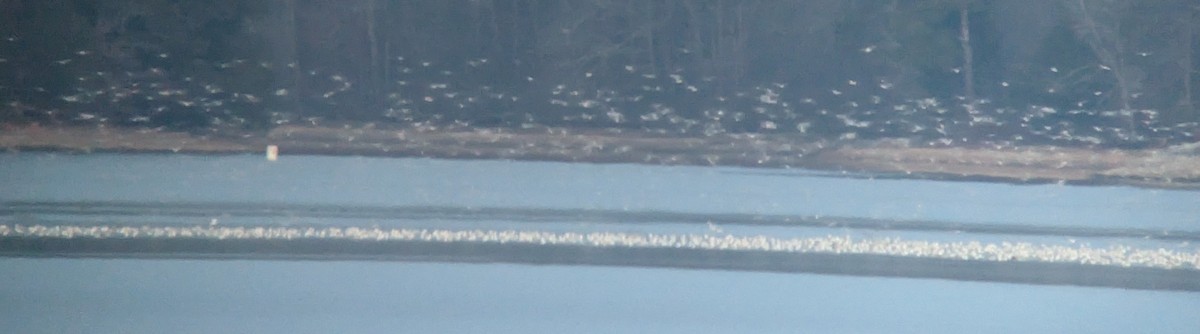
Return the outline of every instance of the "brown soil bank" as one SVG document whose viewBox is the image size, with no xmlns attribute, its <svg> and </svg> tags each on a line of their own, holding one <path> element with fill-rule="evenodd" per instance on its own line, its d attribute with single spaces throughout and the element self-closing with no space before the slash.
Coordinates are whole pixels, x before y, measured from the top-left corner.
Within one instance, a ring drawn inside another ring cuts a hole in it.
<svg viewBox="0 0 1200 334">
<path fill-rule="evenodd" d="M 939 148 L 913 147 L 900 140 L 881 141 L 833 142 L 782 134 L 735 134 L 706 137 L 689 137 L 657 133 L 613 130 L 463 128 L 456 129 L 434 128 L 316 127 L 282 126 L 265 133 L 248 133 L 200 135 L 142 129 L 79 127 L 42 128 L 8 126 L 0 130 L 0 146 L 12 151 L 39 150 L 82 152 L 160 152 L 212 154 L 261 152 L 266 145 L 279 145 L 281 155 L 298 154 L 529 160 L 605 163 L 644 163 L 651 164 L 793 168 L 864 172 L 877 177 L 955 179 L 1026 183 L 1118 184 L 1150 187 L 1200 189 L 1200 142 L 1161 149 L 1131 150 L 1098 150 L 1039 146 L 996 148 L 943 147 Z"/>
</svg>

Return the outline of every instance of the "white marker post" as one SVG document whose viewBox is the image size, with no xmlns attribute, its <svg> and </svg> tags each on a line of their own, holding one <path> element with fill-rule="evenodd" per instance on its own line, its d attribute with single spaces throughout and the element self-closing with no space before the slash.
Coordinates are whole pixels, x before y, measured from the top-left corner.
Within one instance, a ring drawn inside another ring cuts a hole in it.
<svg viewBox="0 0 1200 334">
<path fill-rule="evenodd" d="M 268 145 L 266 149 L 266 157 L 268 161 L 277 161 L 278 157 L 278 146 L 276 145 Z"/>
</svg>

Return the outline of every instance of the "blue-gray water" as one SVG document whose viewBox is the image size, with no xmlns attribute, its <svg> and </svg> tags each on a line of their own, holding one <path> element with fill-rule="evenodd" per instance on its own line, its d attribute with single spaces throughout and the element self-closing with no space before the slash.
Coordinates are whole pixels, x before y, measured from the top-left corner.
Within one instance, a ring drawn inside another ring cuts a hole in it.
<svg viewBox="0 0 1200 334">
<path fill-rule="evenodd" d="M 25 259 L 2 258 L 0 270 L 0 330 L 17 333 L 244 332 L 312 333 L 343 332 L 980 332 L 1194 333 L 1200 326 L 1200 296 L 1195 293 L 863 277 L 625 268 L 373 262 Z M 1200 231 L 1200 192 L 1113 187 L 1090 187 L 836 178 L 797 173 L 760 174 L 748 169 L 518 162 L 287 156 L 273 164 L 257 156 L 77 155 L 37 154 L 0 154 L 0 201 L 108 201 L 164 203 L 269 203 L 374 206 L 432 206 L 666 211 L 688 213 L 821 215 L 886 219 L 918 219 L 968 223 Z M 783 227 L 724 227 L 732 233 L 806 234 Z M 621 224 L 539 225 L 539 229 L 635 229 Z M 408 224 L 463 229 L 481 222 L 419 221 Z M 663 224 L 635 227 L 640 230 L 704 229 Z M 984 241 L 1009 240 L 1012 236 L 972 235 L 963 237 Z M 857 232 L 891 237 L 898 231 Z M 939 238 L 932 234 L 913 233 L 905 238 Z M 491 222 L 532 229 L 520 222 Z M 221 217 L 251 223 L 255 218 Z M 124 217 L 150 222 L 155 217 Z"/>
<path fill-rule="evenodd" d="M 286 156 L 274 164 L 256 155 L 235 156 L 0 154 L 0 201 L 256 202 L 342 205 L 439 206 L 632 210 L 651 210 L 699 213 L 787 214 L 1008 224 L 1136 228 L 1190 231 L 1200 230 L 1200 192 L 1113 187 L 1007 184 L 910 180 L 876 180 L 811 176 L 807 174 L 759 174 L 745 168 L 671 167 L 617 164 L 581 164 L 502 161 Z"/>
<path fill-rule="evenodd" d="M 9 333 L 212 333 L 216 332 L 285 333 L 377 332 L 382 333 L 497 333 L 502 332 L 581 333 L 645 332 L 650 333 L 793 333 L 797 332 L 892 333 L 1194 333 L 1200 326 L 1200 295 L 1187 293 L 883 278 L 622 268 L 363 262 L 178 261 L 136 260 L 0 259 L 0 322 Z"/>
</svg>

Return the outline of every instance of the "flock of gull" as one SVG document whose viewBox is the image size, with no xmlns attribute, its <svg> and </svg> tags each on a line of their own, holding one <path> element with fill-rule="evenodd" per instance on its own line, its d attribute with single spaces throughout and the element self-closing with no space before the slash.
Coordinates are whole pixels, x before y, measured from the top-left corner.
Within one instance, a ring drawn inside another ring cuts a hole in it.
<svg viewBox="0 0 1200 334">
<path fill-rule="evenodd" d="M 770 82 L 729 89 L 719 78 L 692 75 L 684 71 L 647 70 L 630 64 L 606 73 L 585 72 L 501 79 L 492 78 L 502 65 L 483 57 L 454 63 L 395 57 L 378 103 L 361 105 L 368 89 L 341 72 L 244 59 L 198 65 L 205 69 L 174 72 L 172 54 L 157 54 L 146 63 L 162 65 L 134 70 L 111 70 L 94 51 L 80 50 L 43 64 L 74 77 L 69 84 L 54 87 L 0 87 L 0 96 L 24 97 L 4 101 L 8 110 L 57 122 L 83 125 L 143 127 L 157 132 L 173 126 L 206 128 L 215 131 L 246 126 L 261 117 L 270 125 L 296 124 L 317 126 L 335 124 L 340 119 L 332 114 L 351 108 L 370 108 L 368 121 L 422 129 L 509 127 L 528 128 L 579 127 L 705 137 L 751 133 L 784 133 L 806 138 L 838 140 L 903 139 L 915 146 L 976 146 L 1002 149 L 1030 145 L 1093 147 L 1130 147 L 1163 146 L 1200 140 L 1200 122 L 1167 124 L 1155 110 L 1098 110 L 1096 104 L 1107 97 L 1100 91 L 1074 105 L 1077 109 L 1035 105 L 1011 108 L 984 99 L 970 103 L 961 98 L 904 98 L 895 93 L 896 84 L 880 78 L 851 78 L 821 91 L 802 90 L 786 82 Z M 99 226 L 0 224 L 0 237 L 41 238 L 95 238 L 283 240 L 310 239 L 374 242 L 426 242 L 648 248 L 875 255 L 971 261 L 1013 261 L 1200 270 L 1200 251 L 1115 245 L 1103 249 L 1082 245 L 1045 245 L 1022 242 L 943 242 L 886 238 L 856 239 L 846 236 L 783 238 L 716 233 L 694 234 L 421 229 L 365 227 Z M 305 88 L 252 84 L 229 79 L 244 76 L 274 77 L 282 70 L 300 76 Z M 0 67 L 34 61 L 0 56 Z M 282 107 L 302 104 L 302 112 Z"/>
<path fill-rule="evenodd" d="M 487 243 L 496 244 L 576 246 L 583 247 L 673 248 L 677 249 L 874 255 L 970 261 L 1009 261 L 1063 263 L 1109 266 L 1200 270 L 1200 252 L 1164 248 L 1148 249 L 1119 245 L 1095 249 L 1087 245 L 1041 245 L 1022 242 L 981 243 L 977 241 L 953 242 L 906 240 L 895 238 L 856 239 L 846 236 L 832 236 L 805 238 L 778 238 L 766 236 L 738 236 L 727 234 L 684 234 L 597 232 L 559 232 L 516 230 L 469 230 L 343 227 L 263 227 L 202 225 L 198 226 L 101 226 L 0 224 L 0 237 L 47 238 L 85 238 L 124 239 L 135 238 L 157 240 L 186 239 L 287 240 L 304 239 L 385 242 Z"/>
<path fill-rule="evenodd" d="M 383 88 L 366 88 L 346 74 L 302 66 L 241 59 L 210 63 L 194 62 L 188 73 L 206 73 L 203 78 L 173 73 L 171 54 L 160 54 L 145 63 L 163 65 L 132 71 L 94 70 L 105 63 L 94 51 L 81 50 L 48 62 L 59 71 L 76 76 L 72 83 L 56 91 L 43 87 L 0 87 L 3 95 L 43 97 L 41 102 L 11 100 L 8 108 L 62 122 L 135 126 L 186 125 L 213 129 L 242 127 L 257 118 L 270 124 L 319 124 L 346 120 L 347 109 L 367 121 L 429 129 L 461 127 L 580 127 L 646 131 L 685 136 L 707 136 L 742 133 L 789 133 L 804 137 L 840 140 L 899 138 L 920 146 L 971 146 L 1005 148 L 1023 145 L 1046 145 L 1092 147 L 1141 147 L 1193 142 L 1200 138 L 1200 122 L 1167 124 L 1155 110 L 1098 110 L 1096 106 L 1108 96 L 1098 90 L 1076 103 L 1077 110 L 1035 105 L 1011 108 L 985 99 L 968 104 L 963 98 L 902 98 L 896 91 L 896 84 L 880 78 L 850 78 L 821 91 L 802 89 L 783 81 L 730 88 L 718 78 L 692 75 L 686 71 L 651 70 L 629 65 L 603 73 L 556 73 L 550 76 L 499 77 L 503 66 L 483 57 L 456 63 L 394 57 Z M 250 85 L 242 77 L 274 78 L 282 70 L 301 78 L 306 89 L 268 84 Z M 16 60 L 0 58 L 0 66 L 16 66 Z M 300 104 L 302 112 L 285 108 Z M 1055 94 L 1055 88 L 1042 89 Z M 373 98 L 377 103 L 362 103 Z"/>
</svg>

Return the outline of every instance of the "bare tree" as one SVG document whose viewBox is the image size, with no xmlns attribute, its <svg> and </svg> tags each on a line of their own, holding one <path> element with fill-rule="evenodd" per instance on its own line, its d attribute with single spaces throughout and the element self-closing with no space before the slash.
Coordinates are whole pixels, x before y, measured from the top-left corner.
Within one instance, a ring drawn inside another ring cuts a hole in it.
<svg viewBox="0 0 1200 334">
<path fill-rule="evenodd" d="M 1139 88 L 1141 79 L 1140 71 L 1126 61 L 1125 41 L 1121 35 L 1121 24 L 1120 15 L 1129 5 L 1129 0 L 1065 0 L 1066 5 L 1072 15 L 1076 33 L 1089 47 L 1100 62 L 1097 66 L 1102 70 L 1110 72 L 1115 82 L 1118 105 L 1123 110 L 1131 109 L 1132 94 Z"/>
<path fill-rule="evenodd" d="M 1194 56 L 1194 44 L 1196 40 L 1196 31 L 1200 23 L 1196 23 L 1200 18 L 1200 5 L 1194 5 L 1187 10 L 1177 24 L 1181 26 L 1181 31 L 1179 35 L 1179 47 L 1182 52 L 1180 57 L 1177 61 L 1179 65 L 1182 76 L 1181 84 L 1182 94 L 1178 103 L 1179 107 L 1187 112 L 1197 113 L 1194 102 L 1192 85 L 1193 75 L 1196 70 L 1193 65 L 1195 61 Z M 1192 116 L 1195 117 L 1200 117 L 1200 113 Z"/>
<path fill-rule="evenodd" d="M 262 32 L 267 43 L 272 62 L 276 65 L 272 67 L 276 89 L 283 89 L 276 94 L 282 97 L 282 107 L 301 114 L 302 103 L 297 103 L 296 97 L 303 91 L 300 87 L 304 77 L 300 74 L 299 57 L 298 38 L 296 24 L 296 0 L 280 0 L 272 3 L 264 20 Z"/>
<path fill-rule="evenodd" d="M 365 19 L 367 37 L 367 41 L 369 49 L 369 62 L 367 72 L 367 87 L 368 91 L 371 95 L 375 95 L 382 90 L 386 79 L 388 60 L 382 56 L 381 45 L 386 43 L 384 38 L 381 37 L 381 30 L 377 21 L 380 11 L 379 5 L 376 0 L 365 0 L 365 4 L 363 15 Z M 387 49 L 385 45 L 382 49 Z"/>
</svg>

